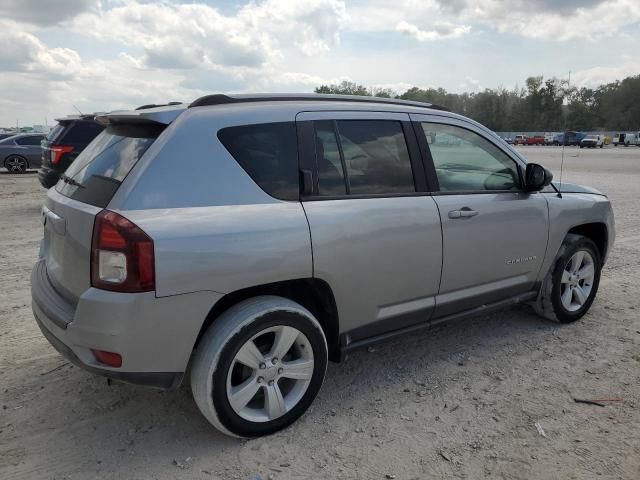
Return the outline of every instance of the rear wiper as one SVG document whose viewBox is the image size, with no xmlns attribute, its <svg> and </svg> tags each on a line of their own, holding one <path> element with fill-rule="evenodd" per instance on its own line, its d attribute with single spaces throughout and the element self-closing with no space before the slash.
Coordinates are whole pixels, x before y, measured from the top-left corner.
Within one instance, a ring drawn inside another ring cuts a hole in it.
<svg viewBox="0 0 640 480">
<path fill-rule="evenodd" d="M 66 183 L 77 187 L 84 188 L 84 185 L 83 185 L 72 178 L 66 175 L 67 174 L 62 174 L 61 176 L 62 180 Z"/>
</svg>

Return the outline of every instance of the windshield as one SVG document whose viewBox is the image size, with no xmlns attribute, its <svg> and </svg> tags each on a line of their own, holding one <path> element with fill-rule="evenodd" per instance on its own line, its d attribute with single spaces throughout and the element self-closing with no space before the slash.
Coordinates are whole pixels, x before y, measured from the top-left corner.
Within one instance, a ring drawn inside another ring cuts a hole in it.
<svg viewBox="0 0 640 480">
<path fill-rule="evenodd" d="M 102 132 L 87 146 L 62 176 L 55 188 L 60 193 L 73 199 L 101 207 L 106 207 L 124 179 L 157 137 L 162 129 L 156 128 L 124 128 L 120 127 L 116 130 L 111 128 Z"/>
</svg>

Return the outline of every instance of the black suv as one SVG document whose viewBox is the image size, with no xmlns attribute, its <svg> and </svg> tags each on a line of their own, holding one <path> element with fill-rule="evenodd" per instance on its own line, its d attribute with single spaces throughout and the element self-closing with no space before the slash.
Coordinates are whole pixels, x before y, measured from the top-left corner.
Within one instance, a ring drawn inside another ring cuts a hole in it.
<svg viewBox="0 0 640 480">
<path fill-rule="evenodd" d="M 57 119 L 58 124 L 53 128 L 47 137 L 42 143 L 42 165 L 38 173 L 39 182 L 47 189 L 56 184 L 59 178 L 85 147 L 105 128 L 95 121 L 95 114 L 87 114 L 85 115 L 75 115 Z"/>
</svg>

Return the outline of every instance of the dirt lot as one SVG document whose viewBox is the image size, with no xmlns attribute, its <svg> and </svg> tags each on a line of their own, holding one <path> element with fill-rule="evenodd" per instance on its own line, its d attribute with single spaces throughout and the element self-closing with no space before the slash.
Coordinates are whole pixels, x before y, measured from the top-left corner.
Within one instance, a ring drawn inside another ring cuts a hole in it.
<svg viewBox="0 0 640 480">
<path fill-rule="evenodd" d="M 601 150 L 566 149 L 565 180 L 597 187 L 611 197 L 617 217 L 617 242 L 605 269 L 598 296 L 589 314 L 577 324 L 561 326 L 538 319 L 525 307 L 440 326 L 351 355 L 343 365 L 330 365 L 326 382 L 312 409 L 292 427 L 268 438 L 242 442 L 219 435 L 199 414 L 187 388 L 169 393 L 106 381 L 67 364 L 41 336 L 30 310 L 29 276 L 42 232 L 38 211 L 45 195 L 33 174 L 18 177 L 0 173 L 0 277 L 3 281 L 0 312 L 0 479 L 181 478 L 302 478 L 407 479 L 464 478 L 545 479 L 640 478 L 640 148 L 608 148 Z M 551 168 L 558 176 L 560 148 L 522 147 L 526 156 Z M 574 403 L 573 398 L 622 398 L 603 407 Z"/>
</svg>

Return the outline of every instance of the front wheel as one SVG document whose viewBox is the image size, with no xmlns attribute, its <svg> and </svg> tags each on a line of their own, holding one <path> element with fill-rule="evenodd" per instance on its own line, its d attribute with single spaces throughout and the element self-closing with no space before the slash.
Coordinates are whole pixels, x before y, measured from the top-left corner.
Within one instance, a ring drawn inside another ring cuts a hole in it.
<svg viewBox="0 0 640 480">
<path fill-rule="evenodd" d="M 580 319 L 589 309 L 594 299 L 598 289 L 602 265 L 599 251 L 593 241 L 586 237 L 580 235 L 568 234 L 561 247 L 554 264 L 544 281 L 534 306 L 536 313 L 548 319 L 562 323 L 569 323 Z"/>
<path fill-rule="evenodd" d="M 199 409 L 214 426 L 225 434 L 241 437 L 256 437 L 273 433 L 290 425 L 306 411 L 316 396 L 324 380 L 328 358 L 327 343 L 321 326 L 312 314 L 302 306 L 285 298 L 273 296 L 260 296 L 236 304 L 215 320 L 202 339 L 197 349 L 191 374 L 192 393 Z"/>
<path fill-rule="evenodd" d="M 27 160 L 23 157 L 18 155 L 11 155 L 5 159 L 4 165 L 9 173 L 17 174 L 21 174 L 26 172 L 28 168 L 28 164 Z"/>
</svg>

